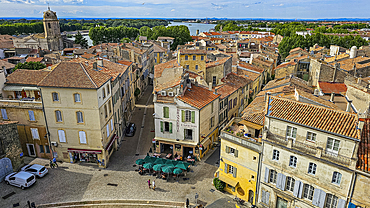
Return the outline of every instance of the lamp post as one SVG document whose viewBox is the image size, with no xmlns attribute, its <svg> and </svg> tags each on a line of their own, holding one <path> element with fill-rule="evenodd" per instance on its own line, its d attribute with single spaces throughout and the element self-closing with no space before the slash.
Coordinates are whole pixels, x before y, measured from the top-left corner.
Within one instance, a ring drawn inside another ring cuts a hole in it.
<svg viewBox="0 0 370 208">
<path fill-rule="evenodd" d="M 197 200 L 199 196 L 197 192 L 195 195 L 195 199 L 196 201 L 195 205 L 197 208 Z"/>
</svg>

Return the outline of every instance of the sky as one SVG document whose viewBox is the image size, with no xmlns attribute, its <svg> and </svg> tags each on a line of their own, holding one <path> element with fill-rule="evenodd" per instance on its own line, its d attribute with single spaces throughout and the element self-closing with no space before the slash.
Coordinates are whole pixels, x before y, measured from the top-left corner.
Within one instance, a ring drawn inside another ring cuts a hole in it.
<svg viewBox="0 0 370 208">
<path fill-rule="evenodd" d="M 47 10 L 47 4 L 49 3 L 51 10 L 56 11 L 59 18 L 207 18 L 228 18 L 232 19 L 255 18 L 299 19 L 341 18 L 370 18 L 370 5 L 369 0 L 253 0 L 181 0 L 0 0 L 0 17 L 27 17 L 42 18 L 42 13 Z"/>
</svg>

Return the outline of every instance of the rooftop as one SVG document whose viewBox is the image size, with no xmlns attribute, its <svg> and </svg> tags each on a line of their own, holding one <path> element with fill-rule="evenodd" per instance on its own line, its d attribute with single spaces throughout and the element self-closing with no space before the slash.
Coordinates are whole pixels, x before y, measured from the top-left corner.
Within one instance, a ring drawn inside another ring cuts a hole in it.
<svg viewBox="0 0 370 208">
<path fill-rule="evenodd" d="M 178 67 L 181 67 L 179 63 L 178 64 L 177 59 L 172 59 L 174 60 L 171 60 L 167 62 L 156 65 L 155 64 L 154 71 L 154 78 L 156 78 L 161 77 L 164 70 L 166 69 Z"/>
<path fill-rule="evenodd" d="M 180 54 L 204 54 L 204 55 L 206 54 L 206 50 L 198 49 L 180 49 Z"/>
<path fill-rule="evenodd" d="M 18 69 L 12 73 L 7 77 L 7 81 L 6 84 L 13 84 L 32 85 L 36 85 L 44 78 L 50 73 L 50 71 L 36 70 L 20 69 Z"/>
<path fill-rule="evenodd" d="M 178 99 L 196 108 L 201 109 L 216 99 L 221 96 L 218 94 L 214 94 L 214 92 L 209 90 L 206 88 L 199 86 L 192 85 L 192 87 L 190 88 L 184 88 L 186 89 L 183 96 L 178 96 Z"/>
<path fill-rule="evenodd" d="M 347 89 L 346 85 L 343 83 L 324 82 L 322 82 L 318 81 L 319 85 L 319 86 L 321 90 L 324 94 L 329 94 L 333 93 L 337 94 L 346 93 Z"/>
</svg>

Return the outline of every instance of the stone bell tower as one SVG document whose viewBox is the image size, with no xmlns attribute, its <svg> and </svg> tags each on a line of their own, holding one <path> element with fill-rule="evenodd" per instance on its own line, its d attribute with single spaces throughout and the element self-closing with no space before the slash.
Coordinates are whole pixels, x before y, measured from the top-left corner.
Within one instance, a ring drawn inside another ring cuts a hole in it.
<svg viewBox="0 0 370 208">
<path fill-rule="evenodd" d="M 50 7 L 48 7 L 48 10 L 44 12 L 43 19 L 43 23 L 45 35 L 45 37 L 47 40 L 49 48 L 49 50 L 62 50 L 63 48 L 63 40 L 61 36 L 59 21 L 57 17 L 56 12 L 50 10 Z"/>
</svg>

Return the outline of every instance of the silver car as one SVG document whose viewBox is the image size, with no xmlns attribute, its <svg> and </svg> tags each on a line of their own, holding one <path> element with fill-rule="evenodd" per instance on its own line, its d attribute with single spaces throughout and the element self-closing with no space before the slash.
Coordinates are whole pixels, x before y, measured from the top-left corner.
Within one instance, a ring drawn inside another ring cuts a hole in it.
<svg viewBox="0 0 370 208">
<path fill-rule="evenodd" d="M 48 173 L 48 169 L 41 165 L 35 164 L 31 164 L 27 165 L 21 168 L 21 171 L 24 171 L 32 174 L 40 178 L 44 176 Z"/>
</svg>

